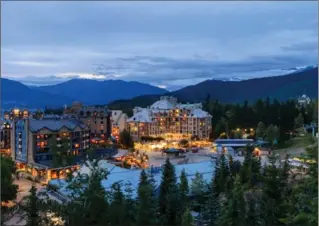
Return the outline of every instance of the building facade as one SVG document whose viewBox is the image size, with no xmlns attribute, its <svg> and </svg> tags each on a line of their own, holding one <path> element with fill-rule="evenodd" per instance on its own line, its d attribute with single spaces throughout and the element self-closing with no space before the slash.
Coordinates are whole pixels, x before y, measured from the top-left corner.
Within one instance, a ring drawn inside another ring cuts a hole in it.
<svg viewBox="0 0 319 226">
<path fill-rule="evenodd" d="M 127 115 L 120 110 L 111 110 L 111 116 L 112 136 L 118 139 L 120 132 L 121 132 L 126 128 L 126 124 L 128 117 Z"/>
<path fill-rule="evenodd" d="M 176 98 L 172 97 L 164 96 L 160 98 L 161 99 L 150 106 L 146 108 L 135 107 L 133 111 L 133 116 L 127 120 L 127 127 L 134 140 L 139 140 L 142 136 L 165 137 L 165 138 L 169 137 L 178 139 L 183 138 L 188 138 L 192 136 L 196 136 L 200 139 L 208 139 L 212 128 L 211 120 L 212 116 L 207 112 L 202 110 L 202 103 L 190 104 L 184 104 L 178 103 Z"/>
<path fill-rule="evenodd" d="M 21 119 L 31 118 L 40 119 L 44 116 L 44 112 L 42 110 L 38 109 L 34 110 L 24 109 L 15 108 L 8 111 L 4 111 L 3 113 L 3 117 L 8 120 Z"/>
<path fill-rule="evenodd" d="M 74 102 L 70 108 L 66 108 L 64 112 L 67 115 L 75 118 L 79 120 L 86 125 L 87 125 L 90 131 L 90 135 L 92 138 L 97 137 L 103 139 L 107 139 L 110 137 L 111 133 L 111 113 L 106 106 L 102 107 L 96 106 L 84 106 L 80 103 L 78 102 Z"/>
<path fill-rule="evenodd" d="M 82 155 L 89 147 L 89 128 L 82 123 L 73 119 L 44 119 L 40 120 L 30 119 L 20 119 L 13 122 L 11 134 L 11 154 L 12 158 L 16 163 L 18 170 L 29 172 L 32 176 L 44 181 L 48 181 L 52 178 L 56 178 L 60 176 L 65 176 L 66 172 L 78 164 L 76 162 L 76 157 Z M 69 156 L 74 159 L 74 164 L 57 166 L 54 161 L 55 155 L 58 151 L 60 156 Z"/>
<path fill-rule="evenodd" d="M 0 121 L 1 130 L 0 133 L 0 150 L 1 154 L 8 155 L 10 155 L 11 151 L 11 123 L 13 123 L 9 120 L 4 118 L 1 118 Z"/>
</svg>

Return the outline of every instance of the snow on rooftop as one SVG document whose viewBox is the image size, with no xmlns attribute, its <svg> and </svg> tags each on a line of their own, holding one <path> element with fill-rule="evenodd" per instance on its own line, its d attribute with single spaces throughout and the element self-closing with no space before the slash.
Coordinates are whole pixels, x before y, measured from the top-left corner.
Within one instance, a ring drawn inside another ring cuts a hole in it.
<svg viewBox="0 0 319 226">
<path fill-rule="evenodd" d="M 152 114 L 162 112 L 167 112 L 173 109 L 187 109 L 191 110 L 191 116 L 194 117 L 201 118 L 212 117 L 209 113 L 203 110 L 202 109 L 202 105 L 201 103 L 189 104 L 190 103 L 185 104 L 177 103 L 177 99 L 173 97 L 168 97 L 164 96 L 159 100 L 152 104 L 150 107 L 146 108 L 135 107 L 133 111 L 134 115 L 126 121 L 131 122 L 152 122 Z"/>
<path fill-rule="evenodd" d="M 171 99 L 162 99 L 158 101 L 157 101 L 150 106 L 151 109 L 160 109 L 167 110 L 172 109 L 176 107 L 176 102 L 174 101 L 169 100 Z"/>
<path fill-rule="evenodd" d="M 193 117 L 200 118 L 212 117 L 209 113 L 201 109 L 197 108 L 196 108 L 192 110 Z"/>
<path fill-rule="evenodd" d="M 126 121 L 129 122 L 135 122 L 133 121 L 140 122 L 152 122 L 150 115 L 149 109 L 144 108 L 138 109 L 141 111 L 139 111 Z"/>
<path fill-rule="evenodd" d="M 115 182 L 120 182 L 123 186 L 122 188 L 124 193 L 125 188 L 124 184 L 130 183 L 132 187 L 133 191 L 133 196 L 136 196 L 136 194 L 139 182 L 140 174 L 142 170 L 138 169 L 132 170 L 124 169 L 109 163 L 105 163 L 105 160 L 100 160 L 104 162 L 100 163 L 99 162 L 99 166 L 104 168 L 105 166 L 108 170 L 109 174 L 105 180 L 102 180 L 102 186 L 108 191 Z M 202 162 L 179 165 L 175 165 L 175 173 L 179 183 L 179 178 L 183 169 L 185 169 L 186 174 L 189 184 L 191 184 L 192 180 L 195 176 L 196 172 L 200 173 L 203 177 L 204 180 L 208 181 L 212 178 L 215 167 L 215 163 L 211 161 L 204 161 Z M 162 170 L 157 173 L 152 174 L 154 179 L 157 186 L 159 186 L 161 180 L 162 174 Z M 69 193 L 64 185 L 64 188 L 60 189 L 60 192 L 65 195 Z"/>
</svg>

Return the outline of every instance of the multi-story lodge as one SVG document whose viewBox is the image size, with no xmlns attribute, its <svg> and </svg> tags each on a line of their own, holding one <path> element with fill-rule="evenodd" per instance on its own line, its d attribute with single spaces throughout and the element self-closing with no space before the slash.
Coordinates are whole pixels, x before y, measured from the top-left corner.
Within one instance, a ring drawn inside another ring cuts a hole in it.
<svg viewBox="0 0 319 226">
<path fill-rule="evenodd" d="M 89 146 L 89 128 L 80 122 L 74 119 L 57 119 L 52 118 L 39 120 L 31 119 L 23 119 L 15 120 L 13 123 L 11 135 L 11 155 L 14 161 L 16 162 L 17 170 L 28 172 L 34 177 L 42 181 L 47 181 L 52 178 L 63 177 L 70 170 L 72 170 L 78 167 L 77 157 L 81 155 Z M 53 162 L 55 156 L 53 151 L 57 151 L 64 156 L 69 156 L 74 160 L 72 164 L 68 165 L 58 166 Z"/>
<path fill-rule="evenodd" d="M 126 122 L 128 118 L 128 116 L 120 110 L 111 110 L 111 114 L 112 136 L 118 139 L 119 135 L 119 133 L 123 131 L 126 127 Z"/>
<path fill-rule="evenodd" d="M 102 107 L 96 106 L 84 106 L 79 102 L 73 102 L 71 107 L 70 108 L 66 108 L 64 112 L 67 115 L 72 116 L 88 126 L 90 133 L 91 137 L 97 137 L 103 139 L 108 139 L 111 133 L 111 113 L 106 106 Z"/>
<path fill-rule="evenodd" d="M 200 139 L 207 139 L 212 129 L 211 121 L 212 117 L 211 115 L 202 109 L 202 103 L 190 104 L 182 104 L 177 102 L 177 98 L 165 96 L 159 98 L 161 99 L 150 106 L 146 108 L 135 107 L 133 111 L 134 115 L 127 120 L 127 127 L 134 140 L 138 140 L 143 136 L 157 136 L 166 137 L 164 136 L 179 137 L 196 136 Z"/>
</svg>

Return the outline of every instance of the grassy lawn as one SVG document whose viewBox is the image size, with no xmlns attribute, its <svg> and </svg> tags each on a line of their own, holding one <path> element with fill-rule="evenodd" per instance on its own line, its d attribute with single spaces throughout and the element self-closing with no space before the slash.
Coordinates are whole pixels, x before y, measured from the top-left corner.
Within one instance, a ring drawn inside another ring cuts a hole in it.
<svg viewBox="0 0 319 226">
<path fill-rule="evenodd" d="M 296 137 L 291 139 L 282 144 L 277 148 L 279 149 L 273 150 L 278 154 L 279 154 L 281 158 L 284 158 L 286 154 L 287 154 L 292 157 L 298 156 L 302 153 L 306 151 L 306 147 L 310 146 L 314 144 L 317 138 L 313 137 L 309 134 L 304 135 L 306 136 Z"/>
<path fill-rule="evenodd" d="M 278 146 L 279 149 L 294 148 L 304 148 L 308 146 L 313 144 L 315 141 L 317 139 L 310 134 L 305 134 L 304 136 L 296 137 L 288 140 L 284 143 Z"/>
</svg>

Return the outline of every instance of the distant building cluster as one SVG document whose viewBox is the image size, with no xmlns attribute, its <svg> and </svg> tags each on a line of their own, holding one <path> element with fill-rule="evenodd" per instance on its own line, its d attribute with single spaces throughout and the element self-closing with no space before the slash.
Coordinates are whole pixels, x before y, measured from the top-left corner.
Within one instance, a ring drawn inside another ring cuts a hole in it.
<svg viewBox="0 0 319 226">
<path fill-rule="evenodd" d="M 300 97 L 299 97 L 297 101 L 299 106 L 301 107 L 305 107 L 307 105 L 311 102 L 311 99 L 307 96 L 305 94 L 303 95 Z"/>
<path fill-rule="evenodd" d="M 9 111 L 3 111 L 0 121 L 1 125 L 1 133 L 0 140 L 1 154 L 11 156 L 16 163 L 17 170 L 28 173 L 42 181 L 48 181 L 55 178 L 63 177 L 69 172 L 78 168 L 86 150 L 90 148 L 91 143 L 98 140 L 98 143 L 106 142 L 111 135 L 118 139 L 120 132 L 124 130 L 126 125 L 127 115 L 119 110 L 111 111 L 105 106 L 85 106 L 78 102 L 74 102 L 70 107 L 65 107 L 64 111 L 62 116 L 46 114 L 41 110 L 31 110 L 15 108 Z M 60 152 L 59 155 L 72 157 L 73 161 L 66 165 L 59 167 L 55 166 L 54 152 Z"/>
<path fill-rule="evenodd" d="M 105 106 L 85 106 L 78 102 L 74 102 L 70 107 L 65 106 L 63 114 L 59 116 L 55 115 L 46 114 L 41 110 L 13 109 L 9 111 L 2 112 L 0 144 L 2 154 L 12 157 L 16 164 L 17 170 L 28 173 L 39 180 L 46 182 L 55 178 L 65 177 L 67 173 L 79 168 L 85 154 L 92 144 L 107 142 L 108 138 L 118 139 L 121 132 L 125 129 L 129 131 L 134 140 L 139 140 L 142 136 L 181 138 L 188 138 L 195 136 L 200 139 L 207 139 L 212 129 L 211 120 L 212 116 L 202 109 L 201 103 L 191 104 L 186 104 L 178 103 L 176 98 L 164 96 L 149 107 L 145 108 L 134 107 L 134 115 L 130 118 L 120 110 L 110 110 Z M 64 163 L 59 166 L 56 156 L 63 156 L 59 159 Z M 64 161 L 71 159 L 73 161 Z"/>
<path fill-rule="evenodd" d="M 144 136 L 164 137 L 168 135 L 174 136 L 185 137 L 195 136 L 201 139 L 207 139 L 212 129 L 211 121 L 212 117 L 208 112 L 202 110 L 202 103 L 191 104 L 187 103 L 187 104 L 178 103 L 175 97 L 164 96 L 150 106 L 146 108 L 135 107 L 133 111 L 134 115 L 127 120 L 127 127 L 134 140 L 138 140 Z"/>
</svg>

